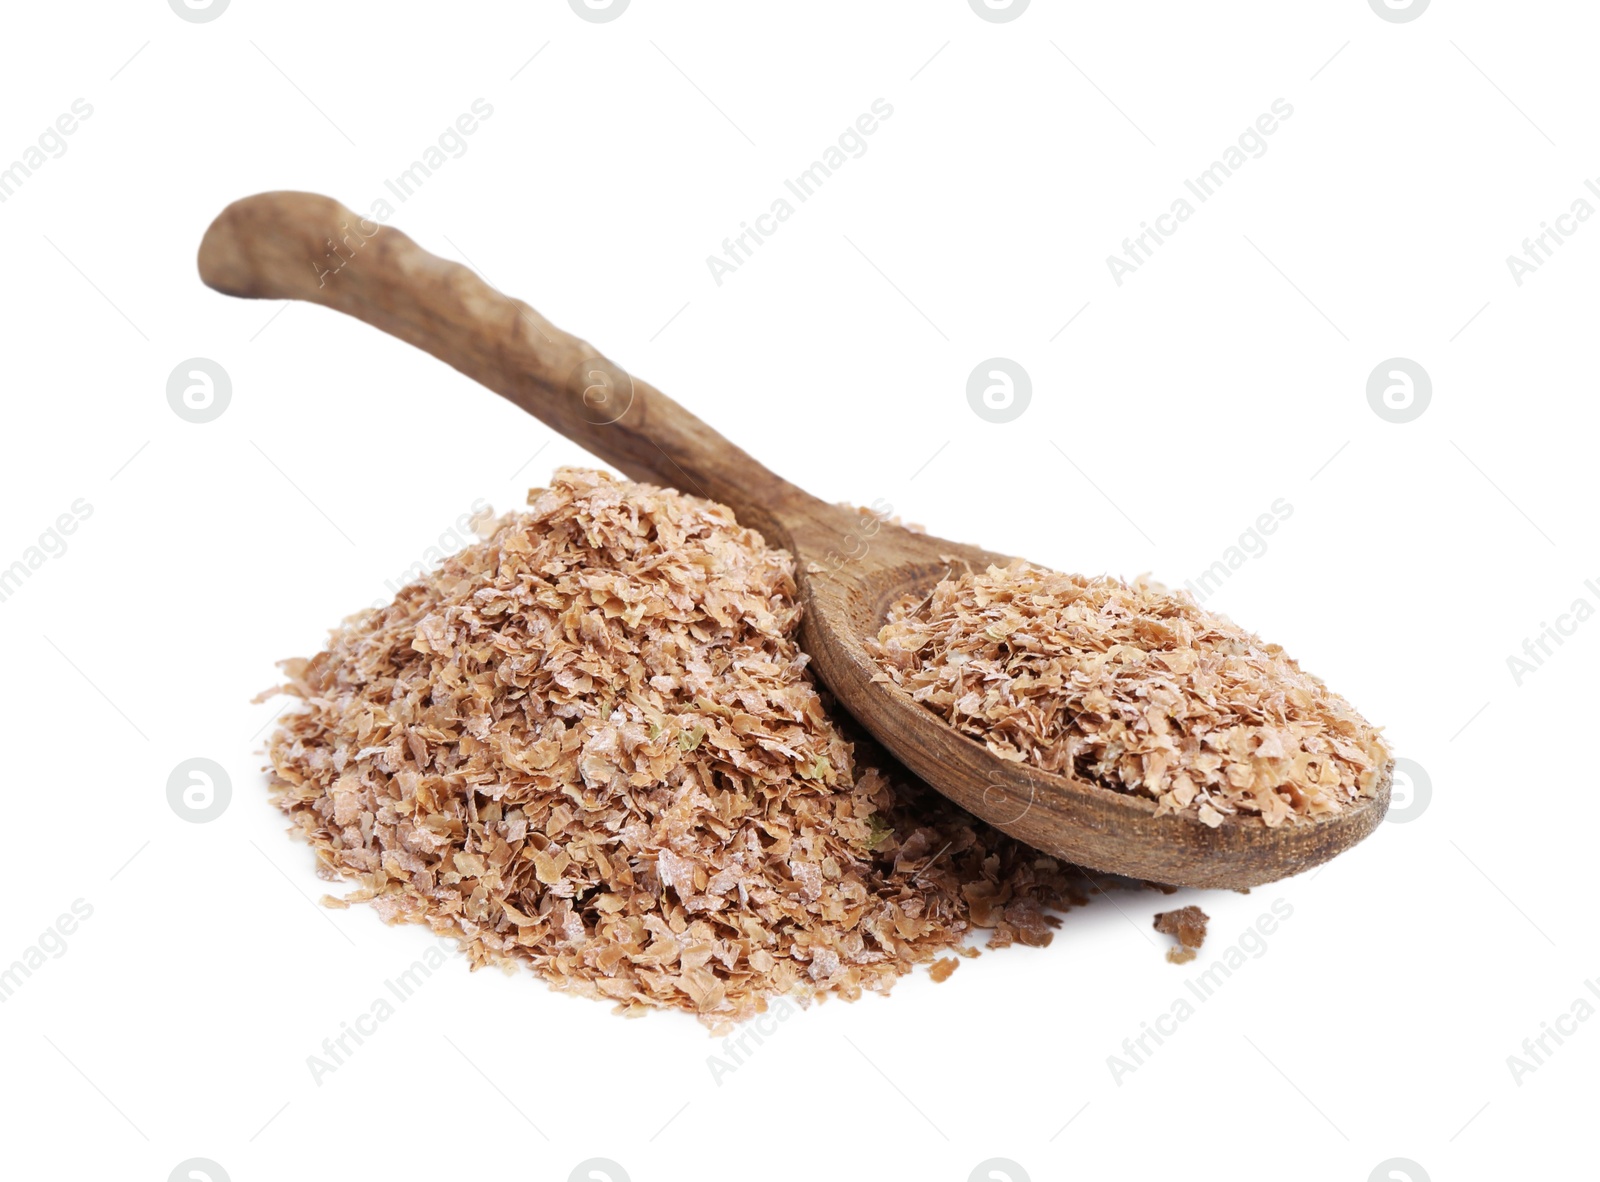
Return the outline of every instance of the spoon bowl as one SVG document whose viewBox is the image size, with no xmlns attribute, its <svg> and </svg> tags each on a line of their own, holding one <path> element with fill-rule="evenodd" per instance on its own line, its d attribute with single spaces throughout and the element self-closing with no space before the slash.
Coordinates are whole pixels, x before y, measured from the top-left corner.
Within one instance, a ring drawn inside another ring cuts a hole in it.
<svg viewBox="0 0 1600 1182">
<path fill-rule="evenodd" d="M 1242 888 L 1280 879 L 1324 862 L 1369 835 L 1388 810 L 1392 768 L 1372 795 L 1332 816 L 1269 827 L 1256 816 L 1229 816 L 1213 829 L 1186 812 L 1156 818 L 1153 800 L 1003 759 L 935 716 L 894 683 L 872 680 L 880 667 L 866 647 L 899 596 L 926 593 L 943 577 L 1012 561 L 1006 556 L 912 531 L 853 509 L 827 504 L 776 475 L 657 390 L 460 265 L 431 255 L 402 233 L 356 215 L 329 197 L 278 191 L 235 201 L 209 227 L 198 254 L 201 278 L 216 290 L 238 297 L 305 300 L 343 312 L 432 353 L 632 477 L 728 504 L 742 522 L 793 554 L 803 615 L 800 640 L 822 682 L 865 729 L 918 777 L 977 816 L 1042 851 L 1088 868 L 1171 885 Z"/>
</svg>

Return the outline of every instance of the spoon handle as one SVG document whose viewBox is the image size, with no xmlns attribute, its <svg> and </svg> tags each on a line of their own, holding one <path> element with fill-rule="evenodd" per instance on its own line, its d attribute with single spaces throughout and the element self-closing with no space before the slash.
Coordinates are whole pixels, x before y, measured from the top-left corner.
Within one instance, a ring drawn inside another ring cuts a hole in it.
<svg viewBox="0 0 1600 1182">
<path fill-rule="evenodd" d="M 238 297 L 305 300 L 343 312 L 432 354 L 502 396 L 631 477 L 673 487 L 731 505 L 742 521 L 785 545 L 782 509 L 812 498 L 773 473 L 652 386 L 632 376 L 587 343 L 555 327 L 527 304 L 499 293 L 467 267 L 432 255 L 404 234 L 356 214 L 330 197 L 284 190 L 247 197 L 228 206 L 207 229 L 198 254 L 201 279 L 216 290 Z"/>
</svg>

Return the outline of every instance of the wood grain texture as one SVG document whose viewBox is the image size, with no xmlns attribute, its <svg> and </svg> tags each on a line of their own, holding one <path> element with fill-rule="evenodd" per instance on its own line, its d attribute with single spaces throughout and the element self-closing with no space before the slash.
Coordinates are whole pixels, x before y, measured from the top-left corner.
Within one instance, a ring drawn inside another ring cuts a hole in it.
<svg viewBox="0 0 1600 1182">
<path fill-rule="evenodd" d="M 629 476 L 724 502 L 746 523 L 794 554 L 803 612 L 801 642 L 820 677 L 846 709 L 908 768 L 957 803 L 1031 845 L 1089 868 L 1178 885 L 1237 888 L 1273 881 L 1324 862 L 1369 835 L 1387 812 L 1392 781 L 1387 773 L 1376 797 L 1331 819 L 1270 829 L 1256 818 L 1228 818 L 1214 830 L 1187 813 L 1156 818 L 1154 802 L 999 759 L 934 716 L 895 686 L 871 681 L 877 667 L 863 643 L 879 629 L 889 604 L 904 592 L 924 593 L 946 573 L 1010 559 L 975 547 L 922 535 L 822 502 L 770 471 L 650 385 L 628 374 L 587 343 L 553 326 L 525 303 L 502 295 L 466 267 L 432 256 L 399 231 L 367 221 L 328 197 L 279 191 L 246 198 L 226 208 L 205 235 L 199 254 L 200 277 L 216 290 L 245 298 L 300 299 L 341 311 L 425 350 L 506 398 Z"/>
</svg>

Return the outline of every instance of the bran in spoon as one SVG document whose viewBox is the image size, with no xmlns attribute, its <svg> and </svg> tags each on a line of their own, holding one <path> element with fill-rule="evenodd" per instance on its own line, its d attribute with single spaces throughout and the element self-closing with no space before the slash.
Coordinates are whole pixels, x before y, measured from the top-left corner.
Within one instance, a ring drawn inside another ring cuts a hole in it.
<svg viewBox="0 0 1600 1182">
<path fill-rule="evenodd" d="M 563 469 L 488 536 L 400 591 L 391 605 L 350 618 L 315 658 L 286 662 L 287 692 L 303 701 L 269 740 L 273 797 L 316 851 L 322 876 L 354 882 L 348 901 L 368 901 L 387 922 L 418 922 L 458 938 L 474 964 L 522 963 L 560 989 L 610 1000 L 632 1015 L 656 1006 L 689 1010 L 715 1030 L 763 1010 L 768 997 L 883 992 L 915 966 L 966 947 L 977 928 L 989 929 L 989 947 L 1050 942 L 1056 911 L 1087 899 L 1085 875 L 988 827 L 852 742 L 820 697 L 794 639 L 799 617 L 791 560 L 715 503 L 591 471 Z M 947 957 L 934 971 L 941 981 L 955 966 Z"/>
<path fill-rule="evenodd" d="M 1255 816 L 1274 828 L 1336 814 L 1377 791 L 1391 756 L 1378 730 L 1282 650 L 1201 607 L 1186 592 L 1169 592 L 1158 584 L 1065 574 L 1019 562 L 944 579 L 924 597 L 906 596 L 894 604 L 871 649 L 883 668 L 874 680 L 889 682 L 999 757 L 1155 800 L 1157 815 L 1189 813 L 1213 828 L 1227 816 Z"/>
</svg>

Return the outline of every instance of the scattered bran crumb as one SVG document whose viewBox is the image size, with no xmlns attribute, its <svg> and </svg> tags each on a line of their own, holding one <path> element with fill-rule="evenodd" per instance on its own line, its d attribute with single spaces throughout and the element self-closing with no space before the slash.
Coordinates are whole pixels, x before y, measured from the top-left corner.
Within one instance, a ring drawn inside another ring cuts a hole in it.
<svg viewBox="0 0 1600 1182">
<path fill-rule="evenodd" d="M 959 961 L 953 957 L 943 957 L 933 962 L 928 974 L 935 983 L 942 983 L 948 979 L 959 966 Z"/>
<path fill-rule="evenodd" d="M 1158 932 L 1172 936 L 1178 941 L 1177 945 L 1168 949 L 1166 956 L 1170 963 L 1183 964 L 1192 961 L 1205 940 L 1209 917 L 1199 906 L 1189 905 L 1175 910 L 1156 914 L 1153 925 Z"/>
<path fill-rule="evenodd" d="M 908 596 L 895 603 L 871 648 L 883 670 L 875 679 L 895 683 L 927 708 L 1001 757 L 1157 801 L 1157 816 L 1187 811 L 1214 828 L 1227 816 L 1258 816 L 1270 827 L 1333 815 L 1376 792 L 1391 757 L 1378 731 L 1280 649 L 1199 606 L 1186 592 L 1170 592 L 1158 584 L 1068 575 L 1018 562 L 941 581 L 927 597 Z"/>
</svg>

